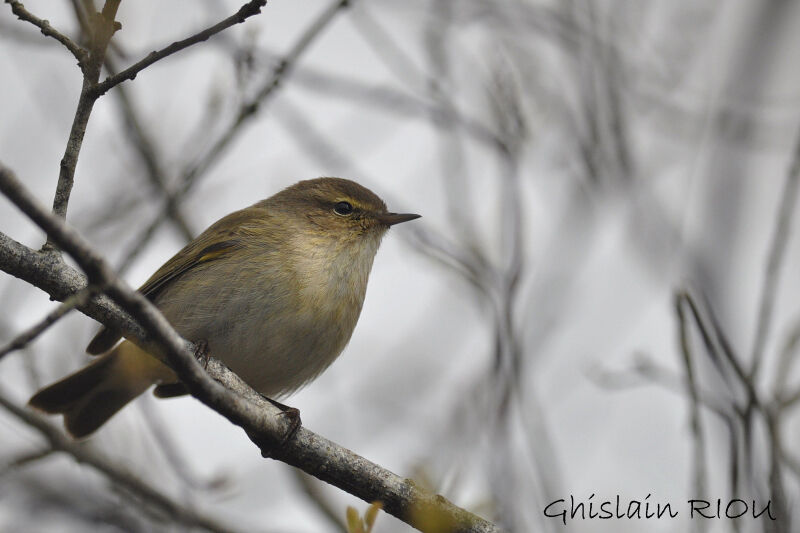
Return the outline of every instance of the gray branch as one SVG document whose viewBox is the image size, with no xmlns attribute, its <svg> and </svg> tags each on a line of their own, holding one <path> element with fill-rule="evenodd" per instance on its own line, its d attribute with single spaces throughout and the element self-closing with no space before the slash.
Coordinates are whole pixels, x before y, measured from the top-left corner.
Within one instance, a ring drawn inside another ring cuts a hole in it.
<svg viewBox="0 0 800 533">
<path fill-rule="evenodd" d="M 21 20 L 29 22 L 39 28 L 43 35 L 54 38 L 67 48 L 78 61 L 79 65 L 83 66 L 88 58 L 87 52 L 68 37 L 57 30 L 50 25 L 49 21 L 39 18 L 28 11 L 21 2 L 14 0 L 5 0 L 10 6 L 13 13 Z"/>
<path fill-rule="evenodd" d="M 34 251 L 0 233 L 0 269 L 43 289 L 56 299 L 64 299 L 92 283 L 105 288 L 106 296 L 97 297 L 79 308 L 82 312 L 116 329 L 148 351 L 163 357 L 178 374 L 195 397 L 245 430 L 251 440 L 258 445 L 263 456 L 281 460 L 368 502 L 381 501 L 386 511 L 422 531 L 432 531 L 444 522 L 451 525 L 453 531 L 498 532 L 496 526 L 456 506 L 441 496 L 426 492 L 413 483 L 302 427 L 290 435 L 290 423 L 279 410 L 218 361 L 211 359 L 205 373 L 192 354 L 192 345 L 178 335 L 151 302 L 118 279 L 106 261 L 86 243 L 78 233 L 38 204 L 7 168 L 0 166 L 0 190 L 47 233 L 50 239 L 70 255 L 87 275 L 88 279 L 62 261 L 57 254 Z"/>
<path fill-rule="evenodd" d="M 188 38 L 175 42 L 160 50 L 152 52 L 140 61 L 120 72 L 110 76 L 100 83 L 95 84 L 91 89 L 93 97 L 97 98 L 115 86 L 127 80 L 133 80 L 139 72 L 156 62 L 188 47 L 207 40 L 212 36 L 230 27 L 243 22 L 248 18 L 260 13 L 261 8 L 267 4 L 266 0 L 252 0 L 245 4 L 233 15 L 210 27 Z"/>
</svg>

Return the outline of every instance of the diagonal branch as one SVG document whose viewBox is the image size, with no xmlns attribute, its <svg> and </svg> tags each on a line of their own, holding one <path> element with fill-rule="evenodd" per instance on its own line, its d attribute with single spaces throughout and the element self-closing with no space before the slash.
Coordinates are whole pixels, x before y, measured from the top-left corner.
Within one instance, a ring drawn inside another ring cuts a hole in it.
<svg viewBox="0 0 800 533">
<path fill-rule="evenodd" d="M 247 120 L 256 114 L 260 106 L 264 104 L 295 67 L 299 59 L 308 48 L 322 33 L 335 18 L 338 13 L 349 5 L 349 0 L 336 0 L 317 17 L 294 44 L 287 54 L 281 59 L 268 80 L 264 83 L 250 100 L 242 104 L 235 119 L 199 161 L 187 169 L 182 177 L 180 188 L 177 194 L 182 195 L 187 193 L 193 186 L 198 177 L 204 173 L 218 158 L 239 133 Z"/>
<path fill-rule="evenodd" d="M 87 52 L 68 37 L 57 30 L 50 25 L 49 21 L 38 18 L 27 10 L 22 3 L 17 0 L 5 0 L 6 3 L 10 5 L 12 12 L 21 20 L 29 22 L 39 28 L 43 35 L 54 38 L 67 48 L 77 60 L 82 69 L 88 58 Z"/>
<path fill-rule="evenodd" d="M 96 98 L 102 95 L 115 86 L 127 80 L 133 80 L 139 72 L 156 62 L 197 43 L 205 41 L 214 35 L 230 27 L 243 22 L 248 18 L 260 13 L 262 7 L 266 5 L 267 0 L 251 0 L 240 8 L 235 14 L 212 26 L 190 37 L 173 43 L 158 51 L 154 51 L 138 62 L 124 70 L 108 77 L 102 82 L 98 83 L 91 89 L 92 95 Z"/>
<path fill-rule="evenodd" d="M 68 298 L 54 310 L 38 323 L 15 338 L 0 350 L 0 360 L 11 352 L 23 348 L 35 339 L 57 321 L 75 308 L 86 304 L 98 291 L 97 287 L 89 286 L 73 295 Z"/>
<path fill-rule="evenodd" d="M 158 194 L 169 197 L 169 193 L 166 174 L 154 140 L 145 127 L 130 95 L 127 86 L 121 85 L 115 92 L 124 121 L 127 127 L 125 129 L 144 167 L 146 175 Z M 187 242 L 195 236 L 186 218 L 181 211 L 178 201 L 167 201 L 166 215 Z M 109 72 L 114 73 L 118 71 L 112 58 L 106 58 L 106 67 Z"/>
<path fill-rule="evenodd" d="M 47 233 L 54 242 L 70 255 L 87 274 L 90 282 L 106 287 L 105 293 L 131 317 L 110 306 L 106 298 L 97 298 L 80 309 L 118 330 L 148 351 L 164 358 L 176 372 L 194 396 L 243 429 L 266 457 L 270 456 L 297 467 L 368 502 L 382 501 L 386 511 L 423 531 L 431 531 L 443 523 L 451 525 L 453 531 L 498 532 L 496 526 L 456 506 L 441 496 L 429 493 L 407 480 L 302 427 L 293 434 L 287 434 L 291 424 L 281 412 L 218 361 L 211 359 L 205 373 L 190 351 L 190 344 L 179 336 L 153 305 L 142 295 L 134 291 L 116 277 L 107 262 L 73 229 L 67 226 L 62 219 L 47 212 L 5 167 L 0 166 L 0 190 Z M 35 252 L 0 233 L 0 268 L 27 281 L 44 280 L 39 286 L 63 295 L 85 287 L 88 281 L 53 254 Z"/>
</svg>

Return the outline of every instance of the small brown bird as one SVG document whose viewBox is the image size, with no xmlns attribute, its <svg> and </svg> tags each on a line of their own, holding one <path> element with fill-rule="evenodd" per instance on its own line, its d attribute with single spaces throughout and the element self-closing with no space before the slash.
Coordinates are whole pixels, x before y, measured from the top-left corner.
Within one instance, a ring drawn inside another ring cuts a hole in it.
<svg viewBox="0 0 800 533">
<path fill-rule="evenodd" d="M 341 353 L 350 338 L 359 317 L 373 260 L 383 235 L 390 226 L 420 217 L 415 214 L 389 213 L 380 197 L 357 183 L 339 178 L 321 178 L 300 182 L 256 204 L 220 219 L 171 258 L 140 288 L 184 338 L 208 344 L 209 355 L 219 359 L 257 391 L 270 398 L 289 394 L 319 375 Z M 51 414 L 63 414 L 66 428 L 75 437 L 84 437 L 97 429 L 126 404 L 155 384 L 155 396 L 168 397 L 187 393 L 172 370 L 161 361 L 127 340 L 114 347 L 122 335 L 105 327 L 90 342 L 87 353 L 104 354 L 88 366 L 34 394 L 29 405 Z"/>
</svg>

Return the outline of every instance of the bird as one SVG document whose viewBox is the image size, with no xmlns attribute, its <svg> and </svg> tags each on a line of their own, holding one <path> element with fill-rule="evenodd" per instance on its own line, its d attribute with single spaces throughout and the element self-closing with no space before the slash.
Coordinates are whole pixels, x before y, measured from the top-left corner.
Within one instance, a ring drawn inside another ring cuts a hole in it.
<svg viewBox="0 0 800 533">
<path fill-rule="evenodd" d="M 297 182 L 264 200 L 223 217 L 176 253 L 138 289 L 154 304 L 182 337 L 205 346 L 209 355 L 220 360 L 254 389 L 269 399 L 282 398 L 313 380 L 341 354 L 351 337 L 363 305 L 370 271 L 382 238 L 391 226 L 421 217 L 417 214 L 389 212 L 382 198 L 356 182 L 342 178 L 324 177 Z M 67 432 L 78 440 L 92 434 L 128 403 L 155 384 L 154 395 L 163 398 L 181 395 L 189 392 L 166 362 L 126 339 L 115 329 L 104 326 L 89 343 L 87 353 L 100 356 L 82 369 L 34 393 L 28 405 L 49 414 L 62 414 Z"/>
</svg>

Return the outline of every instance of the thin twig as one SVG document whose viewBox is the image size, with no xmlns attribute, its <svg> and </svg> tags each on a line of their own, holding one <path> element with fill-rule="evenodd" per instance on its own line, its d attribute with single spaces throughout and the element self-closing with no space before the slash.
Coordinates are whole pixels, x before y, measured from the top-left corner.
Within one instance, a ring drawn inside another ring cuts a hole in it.
<svg viewBox="0 0 800 533">
<path fill-rule="evenodd" d="M 694 370 L 693 354 L 689 338 L 688 327 L 688 322 L 683 305 L 685 294 L 679 293 L 674 296 L 674 308 L 678 320 L 679 332 L 680 350 L 685 370 L 686 382 L 686 389 L 689 395 L 690 426 L 694 439 L 693 455 L 694 489 L 697 497 L 702 497 L 706 494 L 707 480 L 705 467 L 706 463 L 704 455 L 705 447 L 705 436 L 700 409 L 700 396 Z"/>
<path fill-rule="evenodd" d="M 138 403 L 143 413 L 144 418 L 156 442 L 158 448 L 165 457 L 176 475 L 184 484 L 194 490 L 215 491 L 222 489 L 229 485 L 230 477 L 224 474 L 219 474 L 203 479 L 193 471 L 185 454 L 174 438 L 167 423 L 163 420 L 159 411 L 154 405 L 156 399 L 149 397 L 144 401 Z"/>
<path fill-rule="evenodd" d="M 76 307 L 82 307 L 99 291 L 95 286 L 90 286 L 67 299 L 54 310 L 49 313 L 38 323 L 15 338 L 3 348 L 0 348 L 0 360 L 11 352 L 24 348 L 26 346 L 52 325 Z"/>
<path fill-rule="evenodd" d="M 77 60 L 82 69 L 88 58 L 88 52 L 75 43 L 68 37 L 57 30 L 50 25 L 49 21 L 38 18 L 27 10 L 22 3 L 17 0 L 5 0 L 6 3 L 10 5 L 13 13 L 21 20 L 29 22 L 39 28 L 42 34 L 55 39 L 67 48 Z"/>
<path fill-rule="evenodd" d="M 36 450 L 28 451 L 5 463 L 0 471 L 0 476 L 5 475 L 26 465 L 36 462 L 53 454 L 55 450 L 50 447 L 46 447 Z"/>
<path fill-rule="evenodd" d="M 798 347 L 800 347 L 800 320 L 797 320 L 792 326 L 783 342 L 783 345 L 779 353 L 776 373 L 775 378 L 774 394 L 776 398 L 782 398 L 788 386 L 793 367 L 796 364 Z"/>
<path fill-rule="evenodd" d="M 319 37 L 340 11 L 348 6 L 350 0 L 336 0 L 331 4 L 316 18 L 312 22 L 295 43 L 290 50 L 279 62 L 268 79 L 261 87 L 252 98 L 242 104 L 234 121 L 229 125 L 227 129 L 196 163 L 187 168 L 183 174 L 180 187 L 176 194 L 184 195 L 193 187 L 198 177 L 207 171 L 209 167 L 213 164 L 242 129 L 242 125 L 257 112 L 292 71 L 300 58 L 314 41 Z"/>
<path fill-rule="evenodd" d="M 118 73 L 108 77 L 102 82 L 98 83 L 91 88 L 92 95 L 96 98 L 105 93 L 115 86 L 127 80 L 133 80 L 139 72 L 156 62 L 197 43 L 205 41 L 214 35 L 230 27 L 243 22 L 249 17 L 259 14 L 262 7 L 266 5 L 267 0 L 252 0 L 245 4 L 234 14 L 220 22 L 185 39 L 173 43 L 158 51 L 153 51 L 140 61 Z"/>
<path fill-rule="evenodd" d="M 115 93 L 127 127 L 126 131 L 137 153 L 145 168 L 147 177 L 158 193 L 169 199 L 167 179 L 160 156 L 155 143 L 142 122 L 125 85 L 120 85 Z M 187 242 L 195 236 L 180 208 L 177 201 L 167 203 L 166 215 Z M 113 74 L 117 71 L 114 62 L 111 58 L 106 58 L 106 69 Z"/>
<path fill-rule="evenodd" d="M 397 89 L 392 86 L 382 86 L 368 85 L 357 80 L 330 72 L 325 72 L 306 66 L 299 66 L 293 72 L 292 81 L 307 90 L 329 96 L 342 98 L 383 111 L 387 111 L 405 118 L 417 116 L 427 118 L 438 128 L 450 130 L 456 125 L 472 138 L 493 149 L 501 151 L 506 150 L 497 134 L 477 119 L 467 116 L 446 101 L 430 102 Z M 262 51 L 270 62 L 274 62 L 274 54 Z"/>
</svg>

